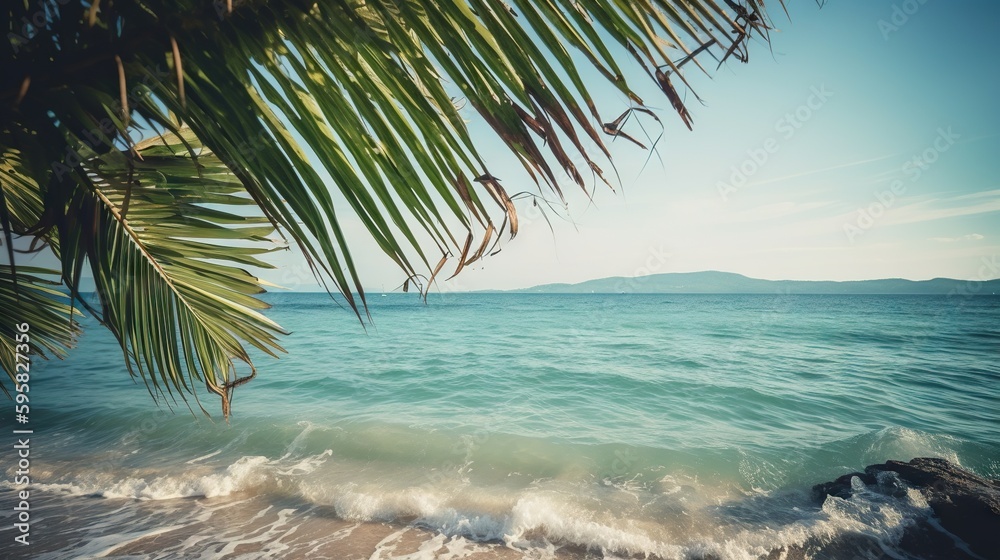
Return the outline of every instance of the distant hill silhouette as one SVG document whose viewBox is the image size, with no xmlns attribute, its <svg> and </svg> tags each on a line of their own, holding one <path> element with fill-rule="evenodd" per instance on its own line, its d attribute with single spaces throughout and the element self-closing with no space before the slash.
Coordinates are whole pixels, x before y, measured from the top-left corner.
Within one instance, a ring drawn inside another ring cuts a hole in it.
<svg viewBox="0 0 1000 560">
<path fill-rule="evenodd" d="M 942 278 L 920 281 L 901 279 L 886 279 L 855 281 L 798 281 L 786 280 L 776 281 L 750 278 L 739 274 L 713 271 L 686 273 L 665 273 L 632 278 L 614 277 L 591 280 L 574 284 L 547 284 L 525 289 L 509 290 L 514 293 L 623 293 L 760 294 L 789 293 L 798 294 L 870 294 L 874 295 L 888 294 L 939 295 L 1000 294 L 1000 278 L 982 282 Z"/>
</svg>

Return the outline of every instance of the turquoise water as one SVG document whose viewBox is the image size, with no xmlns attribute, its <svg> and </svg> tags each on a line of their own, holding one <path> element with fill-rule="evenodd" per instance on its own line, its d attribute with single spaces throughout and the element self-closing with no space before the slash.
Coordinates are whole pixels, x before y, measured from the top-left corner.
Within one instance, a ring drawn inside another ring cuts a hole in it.
<svg viewBox="0 0 1000 560">
<path fill-rule="evenodd" d="M 323 294 L 271 294 L 269 316 L 291 331 L 282 360 L 258 357 L 258 379 L 237 390 L 231 425 L 218 418 L 218 401 L 207 396 L 202 403 L 217 419 L 193 416 L 183 404 L 163 399 L 158 410 L 141 384 L 130 382 L 112 337 L 91 327 L 67 362 L 36 363 L 32 373 L 33 487 L 40 498 L 35 529 L 51 536 L 37 557 L 114 554 L 122 546 L 167 528 L 188 537 L 159 541 L 163 556 L 219 557 L 211 543 L 224 533 L 199 530 L 212 522 L 212 504 L 245 504 L 319 526 L 309 539 L 293 540 L 285 517 L 266 523 L 270 544 L 248 540 L 249 557 L 295 556 L 337 540 L 321 523 L 357 522 L 416 528 L 467 547 L 452 559 L 498 547 L 526 558 L 627 556 L 754 558 L 780 546 L 822 544 L 845 532 L 865 534 L 890 551 L 901 527 L 928 511 L 915 495 L 891 504 L 866 499 L 811 501 L 809 487 L 876 462 L 925 456 L 945 457 L 987 477 L 1000 477 L 1000 297 L 923 296 L 433 294 L 427 305 L 408 293 L 370 298 L 374 324 L 366 329 Z M 424 558 L 395 554 L 383 545 L 372 558 Z M 11 544 L 13 531 L 0 529 L 0 552 Z M 0 501 L 12 500 L 9 483 L 0 488 Z M 65 513 L 89 507 L 87 518 Z"/>
</svg>

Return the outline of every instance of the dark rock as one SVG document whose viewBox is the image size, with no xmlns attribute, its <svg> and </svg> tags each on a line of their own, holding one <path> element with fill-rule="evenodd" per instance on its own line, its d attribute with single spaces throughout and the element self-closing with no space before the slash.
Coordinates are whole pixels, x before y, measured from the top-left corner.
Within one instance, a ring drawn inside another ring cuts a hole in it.
<svg viewBox="0 0 1000 560">
<path fill-rule="evenodd" d="M 1000 484 L 961 469 L 942 459 L 919 458 L 907 463 L 889 461 L 883 465 L 872 466 L 881 470 L 896 472 L 902 480 L 921 490 L 940 522 L 942 527 L 967 543 L 971 551 L 985 558 L 1000 558 Z"/>
<path fill-rule="evenodd" d="M 938 524 L 946 533 L 942 533 L 933 522 L 922 522 L 909 529 L 900 543 L 901 548 L 919 558 L 949 558 L 968 557 L 950 535 L 962 540 L 973 554 L 989 560 L 1000 559 L 1000 482 L 984 478 L 960 468 L 943 459 L 929 458 L 917 458 L 908 463 L 893 461 L 867 467 L 864 472 L 845 475 L 834 481 L 813 486 L 813 494 L 819 501 L 830 495 L 848 499 L 853 493 L 852 480 L 856 475 L 867 487 L 879 483 L 878 491 L 889 494 L 906 491 L 903 487 L 891 479 L 897 478 L 907 485 L 921 491 L 934 513 Z"/>
<path fill-rule="evenodd" d="M 844 475 L 831 482 L 828 482 L 815 485 L 812 489 L 813 496 L 816 501 L 821 502 L 829 495 L 844 499 L 848 499 L 852 494 L 852 479 L 857 476 L 865 485 L 872 485 L 876 483 L 875 476 L 864 473 L 856 472 Z"/>
</svg>

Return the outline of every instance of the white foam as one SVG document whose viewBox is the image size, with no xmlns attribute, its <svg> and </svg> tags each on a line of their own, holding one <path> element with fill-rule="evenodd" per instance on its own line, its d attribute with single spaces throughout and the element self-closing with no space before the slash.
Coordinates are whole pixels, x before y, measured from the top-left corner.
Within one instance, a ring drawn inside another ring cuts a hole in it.
<svg viewBox="0 0 1000 560">
<path fill-rule="evenodd" d="M 683 551 L 681 546 L 656 541 L 641 530 L 625 527 L 615 526 L 590 519 L 588 513 L 550 498 L 530 497 L 519 500 L 513 509 L 504 540 L 508 545 L 517 548 L 524 548 L 536 545 L 530 538 L 533 533 L 542 533 L 548 541 L 565 542 L 609 552 L 625 552 L 631 555 L 654 555 L 666 558 L 678 557 Z"/>
<path fill-rule="evenodd" d="M 480 546 L 507 546 L 539 558 L 552 553 L 560 546 L 572 545 L 600 552 L 605 558 L 654 556 L 665 559 L 712 556 L 725 560 L 753 560 L 774 550 L 817 542 L 829 542 L 846 533 L 866 536 L 889 552 L 908 526 L 931 513 L 921 494 L 911 489 L 898 499 L 873 491 L 856 480 L 851 499 L 828 497 L 821 508 L 759 490 L 751 496 L 735 496 L 669 475 L 650 487 L 628 479 L 609 484 L 570 483 L 559 480 L 540 480 L 527 487 L 475 487 L 466 479 L 457 484 L 451 478 L 439 484 L 401 486 L 396 473 L 342 468 L 320 470 L 333 454 L 329 449 L 318 455 L 270 460 L 261 456 L 245 456 L 223 469 L 195 463 L 185 473 L 158 476 L 140 474 L 116 481 L 111 473 L 78 473 L 70 483 L 38 485 L 42 488 L 62 493 L 146 500 L 224 496 L 286 479 L 305 502 L 332 507 L 341 519 L 359 522 L 404 522 L 411 527 L 429 530 L 434 534 L 414 553 L 395 557 L 396 545 L 406 532 L 396 532 L 378 546 L 372 559 L 423 560 L 427 558 L 461 558 Z M 278 555 L 288 545 L 270 541 L 295 532 L 287 526 L 294 510 L 280 510 L 277 520 L 251 535 L 235 534 L 230 544 L 264 546 Z M 276 508 L 266 507 L 251 522 L 258 523 L 264 515 L 274 516 Z M 202 510 L 212 516 L 215 506 L 209 501 Z M 88 549 L 92 555 L 111 550 L 105 547 Z M 119 535 L 124 539 L 143 538 L 143 534 Z M 340 470 L 355 481 L 343 482 Z M 354 527 L 338 538 L 348 538 Z M 752 516 L 741 513 L 753 509 Z"/>
<path fill-rule="evenodd" d="M 282 459 L 288 458 L 300 451 L 305 447 L 305 440 L 307 436 L 318 428 L 316 425 L 308 421 L 301 421 L 296 424 L 301 427 L 302 431 L 288 444 L 282 457 Z"/>
<path fill-rule="evenodd" d="M 280 476 L 298 477 L 309 474 L 320 468 L 332 452 L 327 451 L 318 455 L 304 458 L 294 461 L 273 461 L 261 456 L 243 456 L 222 470 L 203 464 L 194 464 L 183 474 L 128 476 L 121 478 L 119 473 L 84 471 L 76 473 L 71 482 L 47 483 L 36 483 L 39 489 L 68 495 L 149 500 L 164 500 L 194 497 L 212 498 L 226 496 L 261 485 Z"/>
<path fill-rule="evenodd" d="M 103 558 L 108 556 L 115 551 L 135 542 L 142 539 L 170 532 L 184 527 L 182 525 L 164 527 L 121 535 L 121 534 L 106 535 L 90 543 L 91 546 L 101 546 L 105 543 L 111 543 L 110 545 L 93 555 L 94 558 Z"/>
<path fill-rule="evenodd" d="M 186 461 L 186 464 L 194 464 L 210 458 L 218 455 L 223 451 L 218 450 L 213 452 L 193 459 Z"/>
<path fill-rule="evenodd" d="M 332 503 L 339 517 L 347 520 L 362 521 L 389 521 L 404 517 L 427 517 L 441 510 L 443 506 L 443 497 L 430 491 L 417 487 L 389 493 L 373 493 L 356 491 L 349 486 L 336 495 Z"/>
<path fill-rule="evenodd" d="M 265 546 L 261 552 L 260 557 L 281 557 L 283 552 L 288 549 L 288 545 L 283 543 L 282 539 L 294 533 L 296 528 L 283 529 L 289 522 L 289 518 L 295 513 L 295 509 L 284 509 L 278 512 L 276 521 L 270 524 L 263 530 L 258 530 L 256 535 L 248 535 L 241 538 L 228 537 L 225 547 L 213 552 L 220 558 L 234 554 L 237 548 L 250 544 L 260 544 Z"/>
<path fill-rule="evenodd" d="M 417 550 L 411 553 L 398 555 L 394 554 L 403 537 L 409 532 L 411 528 L 404 528 L 389 535 L 377 544 L 374 552 L 368 560 L 459 560 L 483 552 L 485 547 L 460 536 L 452 537 L 442 534 L 435 535 L 419 544 Z"/>
<path fill-rule="evenodd" d="M 897 499 L 858 485 L 851 500 L 829 497 L 820 509 L 810 506 L 792 507 L 788 500 L 758 494 L 762 516 L 751 521 L 732 518 L 703 504 L 680 512 L 685 518 L 672 528 L 670 518 L 633 518 L 585 506 L 589 501 L 576 495 L 531 488 L 519 491 L 516 498 L 477 502 L 476 492 L 464 491 L 460 501 L 449 493 L 427 487 L 392 489 L 376 486 L 343 485 L 326 491 L 325 503 L 332 503 L 342 518 L 359 521 L 389 521 L 408 520 L 408 525 L 434 531 L 440 538 L 434 551 L 460 538 L 477 543 L 499 542 L 508 547 L 535 554 L 569 544 L 600 552 L 606 557 L 657 557 L 666 559 L 711 556 L 726 560 L 754 560 L 777 549 L 829 542 L 844 534 L 865 536 L 885 551 L 892 551 L 907 527 L 931 513 L 920 493 L 912 490 Z M 388 536 L 372 558 L 423 560 L 422 552 L 404 556 L 392 556 L 402 532 Z M 771 522 L 766 515 L 768 507 L 780 509 Z M 506 502 L 504 510 L 497 512 L 497 505 Z"/>
<path fill-rule="evenodd" d="M 213 497 L 228 496 L 234 492 L 259 482 L 266 476 L 261 467 L 268 464 L 268 458 L 261 456 L 250 456 L 240 458 L 223 472 L 199 476 L 171 475 L 156 477 L 150 480 L 142 478 L 127 478 L 95 493 L 108 498 L 128 498 L 150 500 L 162 500 L 189 497 Z"/>
<path fill-rule="evenodd" d="M 318 455 L 303 458 L 299 462 L 284 468 L 275 469 L 277 473 L 284 476 L 301 476 L 309 474 L 315 471 L 326 462 L 327 459 L 332 456 L 333 451 L 329 449 Z"/>
<path fill-rule="evenodd" d="M 917 457 L 939 457 L 947 460 L 956 466 L 962 466 L 959 457 L 955 451 L 956 439 L 946 435 L 933 435 L 902 427 L 884 428 L 876 433 L 875 441 L 870 445 L 863 455 L 862 460 L 864 464 L 878 463 L 891 458 L 902 460 L 907 460 Z"/>
<path fill-rule="evenodd" d="M 555 491 L 543 483 L 498 499 L 499 491 L 467 490 L 460 495 L 431 487 L 386 488 L 377 484 L 322 486 L 316 480 L 317 488 L 324 488 L 323 501 L 335 508 L 339 517 L 360 522 L 406 520 L 408 524 L 388 536 L 376 546 L 371 560 L 456 560 L 499 546 L 515 549 L 528 558 L 553 558 L 558 548 L 569 545 L 586 548 L 608 558 L 654 557 L 672 559 L 712 556 L 723 560 L 755 560 L 777 549 L 831 541 L 843 534 L 864 535 L 884 551 L 891 552 L 907 526 L 930 511 L 920 493 L 912 490 L 895 499 L 858 484 L 851 499 L 829 497 L 821 507 L 792 508 L 787 500 L 759 495 L 761 516 L 749 520 L 703 505 L 680 512 L 686 520 L 668 515 L 621 515 L 593 506 L 598 503 L 572 492 Z M 236 532 L 225 535 L 225 544 L 203 549 L 203 558 L 233 553 L 241 546 L 279 556 L 308 543 L 288 539 L 297 527 L 296 516 L 310 514 L 268 505 L 241 526 L 259 526 L 251 533 Z M 151 496 L 155 499 L 193 493 L 208 494 L 228 492 L 274 466 L 261 458 L 247 457 L 220 474 L 193 477 L 180 487 L 177 480 L 154 479 L 148 483 L 122 483 L 121 494 Z M 196 522 L 190 518 L 178 519 L 170 515 L 167 528 L 114 533 L 86 548 L 89 557 L 111 555 L 125 544 Z M 414 527 L 431 531 L 416 548 L 404 553 L 399 550 L 404 537 L 412 537 Z M 203 535 L 194 535 L 170 551 L 196 554 L 205 545 Z M 357 523 L 322 539 L 326 543 L 349 538 Z M 209 503 L 198 510 L 209 517 L 220 511 Z M 777 508 L 773 519 L 767 515 L 767 508 Z"/>
</svg>

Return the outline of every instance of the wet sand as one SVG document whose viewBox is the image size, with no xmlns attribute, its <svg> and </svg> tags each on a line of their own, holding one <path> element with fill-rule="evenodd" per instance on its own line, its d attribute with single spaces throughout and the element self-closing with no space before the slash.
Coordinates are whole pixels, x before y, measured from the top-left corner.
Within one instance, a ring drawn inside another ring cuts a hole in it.
<svg viewBox="0 0 1000 560">
<path fill-rule="evenodd" d="M 30 546 L 11 546 L 13 531 L 5 528 L 1 533 L 0 556 L 44 559 L 67 558 L 264 558 L 360 560 L 413 560 L 434 559 L 505 560 L 534 559 L 573 560 L 603 557 L 579 550 L 523 549 L 510 548 L 502 543 L 477 543 L 462 537 L 450 537 L 404 522 L 356 522 L 339 519 L 332 508 L 291 503 L 275 503 L 267 498 L 235 494 L 224 498 L 194 498 L 148 501 L 40 494 L 34 502 Z"/>
</svg>

